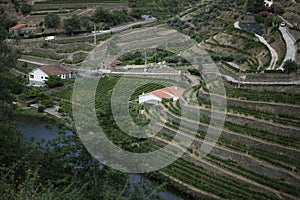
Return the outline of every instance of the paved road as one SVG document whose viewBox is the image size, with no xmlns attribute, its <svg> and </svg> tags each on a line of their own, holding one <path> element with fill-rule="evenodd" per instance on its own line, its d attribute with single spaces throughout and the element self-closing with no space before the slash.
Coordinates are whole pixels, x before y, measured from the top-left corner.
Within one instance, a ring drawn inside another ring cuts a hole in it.
<svg viewBox="0 0 300 200">
<path fill-rule="evenodd" d="M 262 43 L 267 46 L 271 54 L 271 61 L 269 67 L 266 69 L 270 70 L 275 69 L 276 64 L 278 60 L 278 55 L 276 51 L 276 50 L 273 49 L 265 39 L 265 38 L 262 37 L 262 36 L 255 34 L 255 35 L 260 41 Z"/>
<path fill-rule="evenodd" d="M 285 41 L 286 45 L 286 55 L 282 64 L 279 69 L 283 69 L 284 62 L 288 60 L 298 61 L 297 60 L 296 58 L 297 54 L 297 49 L 296 40 L 286 27 L 280 27 L 279 29 L 281 32 Z"/>
<path fill-rule="evenodd" d="M 129 76 L 131 75 L 136 76 L 134 75 L 150 76 L 179 76 L 181 75 L 180 71 L 177 73 L 157 73 L 141 72 L 115 72 L 107 71 L 103 71 L 104 74 L 113 75 L 129 75 Z M 100 72 L 101 74 L 101 71 Z"/>
<path fill-rule="evenodd" d="M 18 59 L 18 61 L 23 62 L 24 62 L 36 65 L 42 66 L 46 66 L 48 64 L 33 61 L 28 60 L 24 59 Z"/>
<path fill-rule="evenodd" d="M 294 81 L 280 82 L 281 81 L 275 82 L 256 82 L 244 81 L 240 81 L 240 84 L 243 85 L 300 85 L 300 80 L 296 80 L 298 81 Z M 223 77 L 225 80 L 229 82 L 238 84 L 239 82 L 239 81 L 230 76 L 222 74 L 219 74 L 219 76 Z"/>
<path fill-rule="evenodd" d="M 293 25 L 284 18 L 281 16 L 279 16 L 280 19 L 286 23 L 289 27 L 293 27 Z"/>
<path fill-rule="evenodd" d="M 94 37 L 94 35 L 98 36 L 102 36 L 114 33 L 117 33 L 128 29 L 134 27 L 132 26 L 140 25 L 144 25 L 154 23 L 158 20 L 154 17 L 146 15 L 144 15 L 141 17 L 145 20 L 143 21 L 137 22 L 125 25 L 112 28 L 109 30 L 105 30 L 95 33 L 97 34 L 92 33 L 87 35 L 79 36 L 70 37 L 66 38 L 57 38 L 56 40 L 74 39 L 83 38 Z"/>
<path fill-rule="evenodd" d="M 274 69 L 278 60 L 278 55 L 276 51 L 276 50 L 273 49 L 265 39 L 261 36 L 257 34 L 254 35 L 259 39 L 259 41 L 265 45 L 266 45 L 269 50 L 271 54 L 271 61 L 269 67 L 266 69 Z M 238 21 L 234 23 L 234 27 L 238 29 L 241 29 L 239 25 L 239 22 Z"/>
</svg>

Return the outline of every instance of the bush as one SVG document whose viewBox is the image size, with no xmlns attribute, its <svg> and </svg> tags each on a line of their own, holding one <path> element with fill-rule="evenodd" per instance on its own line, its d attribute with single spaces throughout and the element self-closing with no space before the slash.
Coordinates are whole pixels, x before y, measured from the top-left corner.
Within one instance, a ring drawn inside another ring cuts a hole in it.
<svg viewBox="0 0 300 200">
<path fill-rule="evenodd" d="M 38 107 L 38 112 L 41 113 L 46 109 L 46 106 L 42 105 L 41 105 L 39 106 Z"/>
<path fill-rule="evenodd" d="M 60 22 L 60 17 L 57 15 L 53 13 L 48 13 L 50 14 L 47 14 L 44 20 L 45 26 L 47 26 L 49 28 L 57 28 L 59 26 Z"/>
<path fill-rule="evenodd" d="M 50 88 L 52 88 L 62 86 L 64 84 L 62 79 L 58 76 L 50 76 L 49 79 L 44 83 Z"/>
<path fill-rule="evenodd" d="M 80 31 L 81 27 L 81 22 L 79 17 L 75 16 L 74 16 L 71 18 L 65 19 L 64 22 L 64 28 L 66 32 L 66 33 L 73 34 L 75 33 L 73 32 Z"/>
<path fill-rule="evenodd" d="M 300 68 L 298 64 L 296 64 L 298 63 L 292 60 L 288 60 L 284 63 L 283 68 L 286 70 L 284 71 L 290 72 L 298 70 Z"/>
<path fill-rule="evenodd" d="M 176 56 L 167 56 L 169 57 L 165 57 L 165 61 L 168 63 L 177 63 L 179 60 L 180 59 Z"/>
<path fill-rule="evenodd" d="M 23 15 L 25 16 L 31 12 L 32 8 L 32 6 L 27 4 L 23 4 L 25 5 L 22 5 L 20 9 Z"/>
</svg>

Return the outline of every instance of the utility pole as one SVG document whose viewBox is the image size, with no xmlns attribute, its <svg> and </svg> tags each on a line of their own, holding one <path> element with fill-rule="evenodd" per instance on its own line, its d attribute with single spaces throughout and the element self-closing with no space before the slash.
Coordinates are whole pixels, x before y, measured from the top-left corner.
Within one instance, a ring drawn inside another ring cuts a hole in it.
<svg viewBox="0 0 300 200">
<path fill-rule="evenodd" d="M 239 75 L 238 80 L 238 88 L 240 88 L 240 77 L 241 79 L 240 73 L 241 69 L 240 68 L 241 68 L 239 64 L 239 71 L 238 77 Z"/>
<path fill-rule="evenodd" d="M 94 42 L 95 46 L 97 42 L 96 35 L 96 25 L 94 23 Z"/>
<path fill-rule="evenodd" d="M 154 65 L 156 68 L 157 60 L 157 50 L 155 46 L 155 52 L 154 50 L 155 56 L 155 65 Z"/>
<path fill-rule="evenodd" d="M 145 65 L 144 72 L 147 72 L 147 48 L 145 51 Z"/>
</svg>

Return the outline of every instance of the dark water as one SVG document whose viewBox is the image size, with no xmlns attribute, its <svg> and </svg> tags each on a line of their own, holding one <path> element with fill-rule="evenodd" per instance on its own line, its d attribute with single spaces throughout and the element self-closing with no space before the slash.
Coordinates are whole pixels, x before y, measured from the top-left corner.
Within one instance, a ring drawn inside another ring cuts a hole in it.
<svg viewBox="0 0 300 200">
<path fill-rule="evenodd" d="M 26 116 L 17 116 L 15 119 L 16 123 L 16 127 L 18 131 L 24 135 L 26 140 L 30 143 L 34 137 L 34 142 L 42 142 L 42 144 L 46 144 L 47 141 L 50 141 L 54 139 L 58 136 L 60 130 L 57 124 L 53 122 L 49 123 L 47 123 L 41 119 L 39 118 L 30 117 Z M 161 198 L 165 200 L 181 200 L 184 199 L 180 197 L 174 193 L 173 193 L 169 191 L 163 191 L 158 193 Z M 129 174 L 130 180 L 130 182 L 135 183 L 140 183 L 142 178 L 140 175 L 136 174 Z M 147 179 L 143 178 L 143 181 L 146 181 L 148 185 L 149 184 L 153 186 L 153 188 L 159 187 L 159 186 Z M 70 131 L 66 131 L 67 134 L 72 134 L 72 132 Z M 151 200 L 151 196 L 147 199 Z M 153 191 L 154 194 L 157 191 Z"/>
</svg>

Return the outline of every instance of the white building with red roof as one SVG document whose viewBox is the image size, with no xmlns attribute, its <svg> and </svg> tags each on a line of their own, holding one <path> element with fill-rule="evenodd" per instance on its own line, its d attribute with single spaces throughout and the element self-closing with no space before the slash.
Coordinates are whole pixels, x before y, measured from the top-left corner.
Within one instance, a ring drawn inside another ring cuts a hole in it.
<svg viewBox="0 0 300 200">
<path fill-rule="evenodd" d="M 18 24 L 17 24 L 9 29 L 10 34 L 14 35 L 15 36 L 19 36 L 21 32 L 22 28 L 23 28 L 27 25 L 26 24 L 22 24 L 20 23 Z"/>
<path fill-rule="evenodd" d="M 60 66 L 55 65 L 51 65 L 49 66 L 45 66 L 38 68 L 35 69 L 29 73 L 29 81 L 31 86 L 33 84 L 44 85 L 45 81 L 51 76 L 58 76 L 62 79 L 72 78 L 73 77 L 73 73 L 69 70 Z"/>
<path fill-rule="evenodd" d="M 150 102 L 160 102 L 163 100 L 161 99 L 166 99 L 175 101 L 178 100 L 183 93 L 184 91 L 184 89 L 175 86 L 172 86 L 168 87 L 153 91 L 139 96 L 139 103 Z"/>
</svg>

